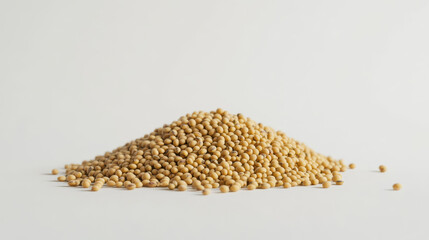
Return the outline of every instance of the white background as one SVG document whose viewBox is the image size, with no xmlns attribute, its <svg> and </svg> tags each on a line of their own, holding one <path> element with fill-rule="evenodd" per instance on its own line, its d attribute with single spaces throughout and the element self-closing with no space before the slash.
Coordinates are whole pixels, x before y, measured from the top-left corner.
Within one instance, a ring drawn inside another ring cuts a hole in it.
<svg viewBox="0 0 429 240">
<path fill-rule="evenodd" d="M 0 159 L 1 163 L 0 232 L 3 239 L 308 239 L 427 239 L 429 220 L 428 160 L 429 21 L 429 1 L 187 1 L 36 1 L 0 0 Z M 221 107 L 233 113 L 241 113 L 287 134 L 324 154 L 356 163 L 357 169 L 343 173 L 345 184 L 325 189 L 306 187 L 249 191 L 227 194 L 214 193 L 204 197 L 198 192 L 174 192 L 161 189 L 139 189 L 132 191 L 105 188 L 95 193 L 54 181 L 57 177 L 48 174 L 52 168 L 62 168 L 65 163 L 78 163 L 120 146 L 184 115 L 197 110 L 209 111 Z M 403 190 L 396 192 L 390 190 L 394 182 L 403 183 Z M 377 173 L 380 163 L 388 166 L 388 173 Z"/>
</svg>

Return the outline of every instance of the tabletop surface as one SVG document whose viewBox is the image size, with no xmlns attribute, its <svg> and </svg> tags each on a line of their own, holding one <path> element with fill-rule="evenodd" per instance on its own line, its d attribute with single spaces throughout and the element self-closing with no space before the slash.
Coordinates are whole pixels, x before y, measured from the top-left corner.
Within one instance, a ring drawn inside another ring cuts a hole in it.
<svg viewBox="0 0 429 240">
<path fill-rule="evenodd" d="M 51 1 L 0 1 L 0 144 L 1 162 L 0 233 L 6 239 L 283 239 L 425 239 L 428 233 L 429 195 L 428 184 L 429 104 L 429 34 L 426 26 L 429 21 L 429 3 L 425 1 L 214 1 Z M 131 191 L 105 187 L 97 193 L 58 182 L 50 171 L 70 163 L 79 163 L 116 148 L 188 113 L 199 110 L 210 111 L 219 107 L 234 113 L 240 113 L 303 142 L 316 151 L 357 165 L 343 174 L 344 185 L 322 189 L 320 185 L 287 189 L 279 188 L 223 194 L 214 189 L 208 197 L 191 190 L 184 192 L 144 188 Z M 402 184 L 403 190 L 393 192 L 392 185 L 397 182 Z M 387 173 L 377 172 L 380 164 L 387 165 Z"/>
</svg>

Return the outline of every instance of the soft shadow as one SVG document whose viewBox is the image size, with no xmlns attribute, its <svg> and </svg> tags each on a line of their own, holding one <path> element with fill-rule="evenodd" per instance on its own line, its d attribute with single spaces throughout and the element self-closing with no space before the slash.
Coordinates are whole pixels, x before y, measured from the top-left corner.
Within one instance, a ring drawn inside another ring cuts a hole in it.
<svg viewBox="0 0 429 240">
<path fill-rule="evenodd" d="M 167 188 L 162 188 L 158 190 L 165 191 L 173 191 L 175 190 L 171 190 Z"/>
</svg>

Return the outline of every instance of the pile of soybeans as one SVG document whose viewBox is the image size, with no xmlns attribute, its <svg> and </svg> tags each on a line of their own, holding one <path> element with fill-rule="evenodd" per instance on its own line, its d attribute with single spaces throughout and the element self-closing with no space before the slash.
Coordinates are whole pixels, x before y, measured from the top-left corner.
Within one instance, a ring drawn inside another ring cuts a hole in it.
<svg viewBox="0 0 429 240">
<path fill-rule="evenodd" d="M 235 192 L 243 188 L 251 190 L 258 188 L 265 189 L 281 186 L 287 188 L 301 185 L 305 186 L 321 184 L 324 188 L 328 188 L 332 182 L 342 185 L 340 173 L 348 169 L 342 160 L 336 160 L 317 153 L 305 145 L 289 137 L 284 133 L 255 122 L 241 114 L 233 115 L 221 109 L 211 112 L 195 112 L 182 117 L 170 124 L 157 129 L 151 133 L 128 143 L 123 146 L 89 161 L 84 161 L 80 164 L 70 164 L 65 166 L 66 172 L 65 176 L 58 177 L 58 181 L 67 181 L 70 186 L 80 186 L 98 191 L 105 185 L 112 187 L 124 187 L 129 190 L 142 187 L 167 187 L 172 190 L 184 191 L 191 186 L 207 195 L 212 188 L 220 188 L 220 192 Z"/>
</svg>

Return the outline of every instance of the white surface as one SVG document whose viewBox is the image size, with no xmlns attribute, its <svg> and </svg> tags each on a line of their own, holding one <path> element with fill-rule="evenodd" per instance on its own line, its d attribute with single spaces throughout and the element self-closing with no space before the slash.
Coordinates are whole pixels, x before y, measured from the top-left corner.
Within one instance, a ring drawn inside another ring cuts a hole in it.
<svg viewBox="0 0 429 240">
<path fill-rule="evenodd" d="M 429 80 L 429 5 L 426 1 L 212 1 L 39 1 L 0 1 L 0 142 L 1 164 L 0 231 L 3 239 L 146 239 L 427 239 L 429 190 L 427 186 L 429 117 L 427 109 Z M 51 169 L 72 162 L 80 162 L 113 149 L 185 114 L 197 110 L 213 110 L 218 107 L 243 114 L 292 136 L 320 152 L 357 163 L 357 169 L 344 174 L 345 184 L 325 190 L 313 187 L 263 190 L 204 196 L 195 192 L 174 192 L 157 189 L 140 189 L 133 191 L 107 189 L 94 193 L 52 181 L 57 177 L 46 175 Z M 401 182 L 404 187 L 399 193 L 389 190 L 394 182 Z M 384 174 L 374 172 L 379 164 L 385 164 L 390 170 Z"/>
</svg>

